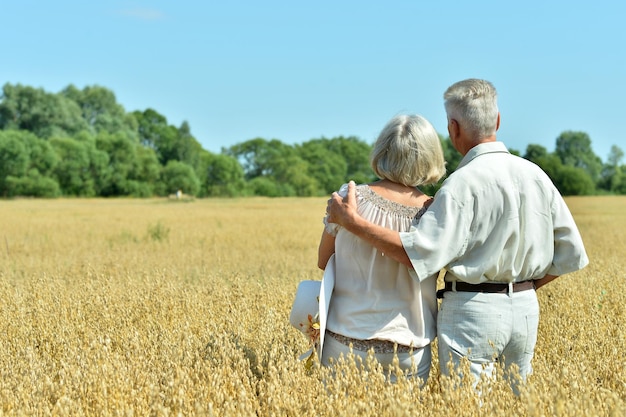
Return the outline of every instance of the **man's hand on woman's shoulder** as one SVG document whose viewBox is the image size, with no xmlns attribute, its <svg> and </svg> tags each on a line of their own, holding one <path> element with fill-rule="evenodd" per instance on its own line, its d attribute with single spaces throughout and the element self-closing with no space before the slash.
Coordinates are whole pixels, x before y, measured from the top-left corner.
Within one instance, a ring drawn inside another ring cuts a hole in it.
<svg viewBox="0 0 626 417">
<path fill-rule="evenodd" d="M 328 218 L 328 222 L 335 223 L 347 228 L 346 226 L 353 220 L 356 213 L 356 185 L 354 181 L 350 181 L 348 184 L 348 193 L 344 198 L 336 192 L 334 192 L 328 202 L 327 208 Z"/>
</svg>

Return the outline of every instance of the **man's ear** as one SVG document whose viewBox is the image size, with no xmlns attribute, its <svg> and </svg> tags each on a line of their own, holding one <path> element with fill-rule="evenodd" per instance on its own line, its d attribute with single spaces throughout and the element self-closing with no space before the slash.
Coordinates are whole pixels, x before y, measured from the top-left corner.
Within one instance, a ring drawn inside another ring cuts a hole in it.
<svg viewBox="0 0 626 417">
<path fill-rule="evenodd" d="M 499 128 L 501 119 L 500 113 L 499 111 L 497 117 L 496 132 Z"/>
<path fill-rule="evenodd" d="M 448 123 L 448 128 L 449 134 L 451 138 L 454 137 L 454 138 L 458 137 L 459 133 L 460 127 L 457 120 L 453 119 L 450 119 Z"/>
</svg>

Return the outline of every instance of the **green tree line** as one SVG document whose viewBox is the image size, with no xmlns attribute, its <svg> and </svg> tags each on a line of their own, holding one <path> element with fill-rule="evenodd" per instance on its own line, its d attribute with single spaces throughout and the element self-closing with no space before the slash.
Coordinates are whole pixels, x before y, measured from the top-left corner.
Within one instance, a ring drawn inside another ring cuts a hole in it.
<svg viewBox="0 0 626 417">
<path fill-rule="evenodd" d="M 350 178 L 358 182 L 368 182 L 376 179 L 369 165 L 370 144 L 356 137 L 315 138 L 301 144 L 289 145 L 275 139 L 254 138 L 213 153 L 205 150 L 193 135 L 187 121 L 178 126 L 170 125 L 166 118 L 153 109 L 128 112 L 117 101 L 114 93 L 103 86 L 90 86 L 80 89 L 70 85 L 58 93 L 50 93 L 40 88 L 6 83 L 0 97 L 0 197 L 28 196 L 49 198 L 63 196 L 96 197 L 130 196 L 137 197 L 166 196 L 181 190 L 188 195 L 199 197 L 270 196 L 327 196 Z M 513 151 L 543 168 L 563 195 L 626 194 L 626 166 L 622 164 L 624 152 L 614 144 L 605 163 L 592 150 L 590 137 L 585 132 L 565 131 L 556 140 L 555 150 L 551 152 L 541 145 L 530 144 L 523 155 L 518 151 Z M 461 156 L 452 146 L 449 138 L 441 137 L 449 175 L 459 163 Z M 431 194 L 437 190 L 438 184 L 427 188 Z"/>
</svg>

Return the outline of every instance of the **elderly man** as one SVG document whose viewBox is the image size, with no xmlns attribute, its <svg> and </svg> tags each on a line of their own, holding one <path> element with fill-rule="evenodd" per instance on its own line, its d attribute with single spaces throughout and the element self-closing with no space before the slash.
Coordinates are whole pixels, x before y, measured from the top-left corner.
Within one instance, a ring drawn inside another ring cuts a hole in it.
<svg viewBox="0 0 626 417">
<path fill-rule="evenodd" d="M 561 275 L 582 269 L 588 261 L 581 237 L 569 209 L 549 178 L 539 167 L 524 159 L 510 154 L 504 144 L 495 140 L 500 121 L 496 90 L 489 81 L 469 79 L 453 84 L 444 94 L 450 140 L 455 148 L 464 156 L 456 170 L 443 184 L 428 210 L 409 232 L 399 233 L 372 224 L 359 217 L 355 209 L 355 197 L 353 184 L 346 199 L 334 194 L 328 203 L 329 221 L 339 224 L 396 260 L 412 268 L 415 278 L 422 280 L 445 268 L 445 288 L 438 294 L 443 298 L 437 320 L 438 348 L 441 371 L 445 375 L 465 357 L 469 360 L 471 371 L 478 381 L 482 372 L 490 374 L 496 361 L 503 361 L 505 367 L 516 364 L 523 381 L 532 370 L 531 364 L 537 337 L 539 309 L 535 290 Z M 513 389 L 518 393 L 516 382 L 512 381 Z"/>
</svg>

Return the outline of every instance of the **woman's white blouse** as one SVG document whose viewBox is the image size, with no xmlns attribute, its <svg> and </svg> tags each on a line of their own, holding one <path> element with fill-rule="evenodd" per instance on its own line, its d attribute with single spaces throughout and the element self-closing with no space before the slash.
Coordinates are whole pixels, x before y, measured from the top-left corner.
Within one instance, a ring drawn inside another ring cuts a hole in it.
<svg viewBox="0 0 626 417">
<path fill-rule="evenodd" d="M 391 341 L 403 345 L 419 348 L 427 345 L 433 341 L 436 336 L 436 324 L 437 304 L 435 292 L 437 275 L 433 275 L 421 282 L 411 277 L 408 267 L 388 257 L 366 242 L 336 224 L 328 223 L 324 220 L 327 232 L 335 236 L 336 270 L 335 286 L 330 303 L 327 328 L 336 333 L 349 337 L 362 340 L 375 339 Z M 377 194 L 368 185 L 360 185 L 356 187 L 357 201 L 357 209 L 360 215 L 371 222 L 400 232 L 409 231 L 413 222 L 417 222 L 425 209 L 407 206 L 388 200 Z M 347 183 L 338 191 L 341 196 L 347 195 Z"/>
</svg>

